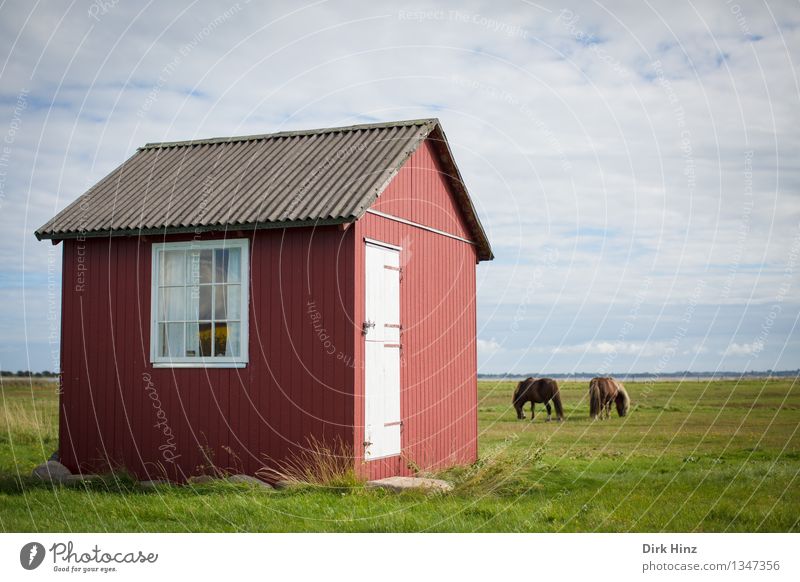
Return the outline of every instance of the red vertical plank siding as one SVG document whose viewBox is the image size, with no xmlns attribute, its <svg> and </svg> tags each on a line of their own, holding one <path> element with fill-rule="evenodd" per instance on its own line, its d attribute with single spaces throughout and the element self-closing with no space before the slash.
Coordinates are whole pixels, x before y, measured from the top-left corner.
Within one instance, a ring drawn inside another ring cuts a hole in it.
<svg viewBox="0 0 800 582">
<path fill-rule="evenodd" d="M 137 240 L 131 248 L 135 258 L 128 256 L 127 260 L 133 262 L 126 265 L 131 286 L 126 288 L 126 305 L 133 303 L 134 309 L 126 308 L 126 318 L 132 333 L 125 338 L 133 343 L 133 354 L 127 357 L 133 362 L 125 388 L 127 396 L 128 423 L 133 452 L 127 453 L 133 456 L 132 460 L 127 462 L 126 466 L 138 474 L 144 474 L 143 429 L 142 417 L 145 404 L 149 404 L 149 398 L 146 403 L 143 397 L 145 390 L 147 374 L 151 374 L 146 365 L 148 358 L 150 326 L 149 321 L 149 294 L 143 297 L 141 291 L 145 284 L 149 286 L 149 257 L 150 245 L 144 241 Z M 134 297 L 127 296 L 133 288 Z"/>
<path fill-rule="evenodd" d="M 87 378 L 89 366 L 86 358 L 85 339 L 89 331 L 86 319 L 86 309 L 90 303 L 87 299 L 89 295 L 87 289 L 90 285 L 88 273 L 83 279 L 83 283 L 76 284 L 81 290 L 75 292 L 73 322 L 75 333 L 65 340 L 66 345 L 61 348 L 67 350 L 66 346 L 74 347 L 75 382 L 68 386 L 71 403 L 69 407 L 71 417 L 68 421 L 73 440 L 74 454 L 74 469 L 79 469 L 81 460 L 86 459 L 87 440 L 86 436 L 87 432 L 85 422 L 86 417 L 85 408 L 90 406 L 87 387 Z M 83 268 L 90 270 L 88 258 L 84 243 L 76 242 L 76 269 Z M 77 281 L 81 280 L 76 276 Z"/>
<path fill-rule="evenodd" d="M 119 354 L 116 349 L 116 336 L 119 332 L 118 293 L 119 278 L 114 268 L 118 261 L 120 247 L 110 244 L 106 247 L 108 251 L 107 260 L 107 268 L 108 274 L 107 283 L 108 317 L 110 325 L 107 337 L 108 352 L 112 358 L 114 365 L 109 368 L 104 382 L 105 388 L 105 407 L 107 428 L 103 430 L 107 435 L 105 442 L 106 450 L 110 461 L 116 458 L 117 448 L 116 410 L 118 403 L 118 380 Z"/>
<path fill-rule="evenodd" d="M 137 259 L 133 268 L 136 272 L 135 301 L 136 309 L 134 315 L 135 324 L 139 331 L 136 355 L 136 376 L 132 381 L 130 389 L 133 406 L 133 437 L 136 443 L 137 469 L 139 475 L 147 474 L 149 460 L 147 446 L 152 424 L 149 420 L 152 408 L 152 402 L 145 392 L 145 387 L 151 385 L 157 391 L 156 379 L 149 364 L 150 328 L 150 310 L 151 250 L 150 241 L 142 241 L 137 247 Z M 148 413 L 148 421 L 143 420 Z"/>
<path fill-rule="evenodd" d="M 125 342 L 128 332 L 126 325 L 125 310 L 122 301 L 122 293 L 128 283 L 128 270 L 122 270 L 115 276 L 115 287 L 112 293 L 114 332 L 111 338 L 112 342 L 112 351 L 115 355 L 114 379 L 113 392 L 114 408 L 113 421 L 114 445 L 112 459 L 123 459 L 125 448 L 124 443 L 124 419 L 125 397 L 123 388 L 127 383 L 126 371 L 129 358 L 118 347 Z M 126 264 L 128 250 L 131 245 L 115 245 L 112 250 L 115 255 L 115 267 L 119 264 Z"/>
<path fill-rule="evenodd" d="M 70 337 L 74 329 L 73 318 L 75 311 L 75 278 L 76 259 L 74 253 L 76 241 L 70 240 L 63 243 L 62 258 L 62 300 L 61 305 L 60 358 L 59 433 L 59 457 L 62 463 L 71 466 L 76 466 L 76 457 L 72 435 L 74 428 L 69 422 L 74 419 L 72 408 L 76 400 L 73 396 L 75 386 L 79 380 L 79 369 L 74 360 L 75 350 L 66 349 L 67 343 L 72 341 Z"/>
<path fill-rule="evenodd" d="M 115 430 L 114 425 L 115 378 L 116 355 L 114 349 L 113 336 L 116 324 L 114 310 L 114 295 L 117 277 L 113 269 L 116 248 L 107 239 L 104 249 L 103 259 L 105 276 L 104 291 L 101 304 L 107 324 L 103 330 L 103 336 L 107 339 L 102 356 L 111 360 L 114 365 L 104 367 L 97 393 L 99 404 L 99 412 L 101 416 L 100 431 L 102 439 L 102 458 L 112 467 Z"/>
<path fill-rule="evenodd" d="M 402 454 L 398 457 L 363 462 L 363 446 L 357 446 L 360 470 L 371 479 L 396 474 L 411 474 L 410 465 L 426 469 L 437 469 L 456 464 L 473 462 L 477 457 L 477 383 L 475 297 L 475 248 L 467 243 L 369 213 L 356 223 L 356 260 L 355 309 L 358 322 L 363 321 L 364 281 L 363 239 L 367 237 L 402 247 L 400 262 L 402 266 L 401 295 L 402 352 L 401 377 Z M 425 143 L 411 157 L 372 208 L 376 210 L 468 239 L 469 232 L 450 192 L 431 148 Z M 358 330 L 355 352 L 359 366 L 355 384 L 355 440 L 359 445 L 364 439 L 364 408 L 363 341 Z"/>
<path fill-rule="evenodd" d="M 100 314 L 98 306 L 103 280 L 100 270 L 102 264 L 100 258 L 103 240 L 93 252 L 86 251 L 87 275 L 86 295 L 81 302 L 83 330 L 81 340 L 84 347 L 84 362 L 86 373 L 86 381 L 82 386 L 86 405 L 81 407 L 81 427 L 91 438 L 82 441 L 82 465 L 88 468 L 96 462 L 100 441 L 96 423 L 96 404 L 93 392 L 97 384 L 101 361 L 96 350 L 100 348 L 101 341 L 97 346 L 92 346 L 92 338 L 100 338 L 100 328 L 98 321 Z"/>
<path fill-rule="evenodd" d="M 103 238 L 64 242 L 61 361 L 63 390 L 60 417 L 60 456 L 71 470 L 104 471 L 110 466 L 127 468 L 140 478 L 184 479 L 207 462 L 200 448 L 207 448 L 218 468 L 253 473 L 269 462 L 283 460 L 303 447 L 311 436 L 320 441 L 339 439 L 352 446 L 353 404 L 353 329 L 354 231 L 326 227 L 255 231 L 251 236 L 249 363 L 246 368 L 186 369 L 155 368 L 149 363 L 151 254 L 153 242 L 189 240 L 191 236 Z M 307 313 L 309 296 L 314 297 L 335 354 L 328 354 Z M 83 291 L 76 291 L 77 249 L 81 244 L 86 272 Z M 173 462 L 164 455 L 172 444 Z M 202 235 L 205 240 L 223 235 Z"/>
</svg>

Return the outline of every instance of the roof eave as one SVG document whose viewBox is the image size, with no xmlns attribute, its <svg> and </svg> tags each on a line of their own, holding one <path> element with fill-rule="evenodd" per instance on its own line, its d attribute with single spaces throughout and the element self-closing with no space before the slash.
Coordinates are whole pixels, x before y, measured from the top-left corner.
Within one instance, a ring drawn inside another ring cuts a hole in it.
<svg viewBox="0 0 800 582">
<path fill-rule="evenodd" d="M 332 226 L 354 222 L 358 218 L 353 216 L 324 219 L 302 220 L 233 224 L 201 225 L 177 227 L 146 228 L 134 229 L 109 229 L 89 231 L 47 232 L 36 232 L 35 234 L 38 240 L 49 240 L 58 241 L 72 239 L 89 238 L 137 236 L 171 235 L 176 234 L 194 234 L 218 232 L 268 230 L 273 229 L 318 226 Z"/>
</svg>

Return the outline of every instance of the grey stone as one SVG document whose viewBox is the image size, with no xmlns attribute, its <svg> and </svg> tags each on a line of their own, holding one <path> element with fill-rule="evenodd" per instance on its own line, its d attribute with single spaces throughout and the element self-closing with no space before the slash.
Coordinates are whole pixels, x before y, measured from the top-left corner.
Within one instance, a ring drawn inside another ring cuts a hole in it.
<svg viewBox="0 0 800 582">
<path fill-rule="evenodd" d="M 138 482 L 139 486 L 144 489 L 148 490 L 152 490 L 159 486 L 167 486 L 172 484 L 168 481 L 164 480 L 144 480 Z"/>
<path fill-rule="evenodd" d="M 57 461 L 50 460 L 37 466 L 32 472 L 32 476 L 43 481 L 62 482 L 69 476 L 71 475 L 71 471 Z"/>
<path fill-rule="evenodd" d="M 448 492 L 452 490 L 453 486 L 449 482 L 439 479 L 416 477 L 408 477 L 396 476 L 367 482 L 365 487 L 372 488 L 379 488 L 389 490 L 395 492 L 401 492 L 411 490 L 422 490 L 432 492 Z"/>
<path fill-rule="evenodd" d="M 63 482 L 68 485 L 76 485 L 89 483 L 93 482 L 102 481 L 103 477 L 99 475 L 95 474 L 72 474 L 74 475 L 69 475 L 64 478 Z"/>
<path fill-rule="evenodd" d="M 188 479 L 188 483 L 193 484 L 203 484 L 212 482 L 217 480 L 217 477 L 210 475 L 206 474 L 202 475 L 193 476 Z"/>
<path fill-rule="evenodd" d="M 272 489 L 271 485 L 255 477 L 248 475 L 242 474 L 230 475 L 232 476 L 227 477 L 226 481 L 233 483 L 243 483 L 248 484 L 253 486 L 257 486 L 265 488 Z"/>
</svg>

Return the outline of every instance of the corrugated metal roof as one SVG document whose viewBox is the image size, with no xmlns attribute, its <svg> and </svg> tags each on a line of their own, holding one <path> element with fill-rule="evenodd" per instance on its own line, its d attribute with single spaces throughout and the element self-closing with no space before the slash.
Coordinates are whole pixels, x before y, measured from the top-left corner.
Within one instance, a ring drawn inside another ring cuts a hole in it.
<svg viewBox="0 0 800 582">
<path fill-rule="evenodd" d="M 492 259 L 491 249 L 457 169 L 438 120 L 423 119 L 406 121 L 248 136 L 147 144 L 83 195 L 36 231 L 37 238 L 58 240 L 80 236 L 105 236 L 243 228 L 267 228 L 350 222 L 360 217 L 379 195 L 404 163 L 426 138 L 430 138 L 435 145 L 467 220 L 474 232 L 480 260 Z"/>
</svg>

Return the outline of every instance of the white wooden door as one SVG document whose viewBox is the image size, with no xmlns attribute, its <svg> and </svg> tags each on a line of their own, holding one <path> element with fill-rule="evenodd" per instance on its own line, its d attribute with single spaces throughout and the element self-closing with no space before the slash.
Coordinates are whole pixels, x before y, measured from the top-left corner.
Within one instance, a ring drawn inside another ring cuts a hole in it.
<svg viewBox="0 0 800 582">
<path fill-rule="evenodd" d="M 363 326 L 365 345 L 365 456 L 367 460 L 396 455 L 401 453 L 400 383 L 400 272 L 399 249 L 366 241 L 365 264 L 365 320 Z"/>
</svg>

